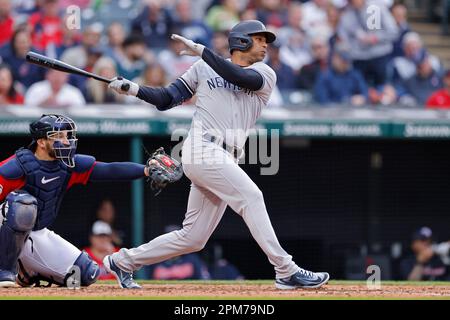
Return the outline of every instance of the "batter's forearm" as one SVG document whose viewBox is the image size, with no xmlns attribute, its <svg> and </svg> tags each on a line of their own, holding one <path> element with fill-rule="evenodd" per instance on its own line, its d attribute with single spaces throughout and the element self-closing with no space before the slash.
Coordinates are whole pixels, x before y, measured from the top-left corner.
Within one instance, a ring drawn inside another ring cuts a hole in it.
<svg viewBox="0 0 450 320">
<path fill-rule="evenodd" d="M 205 47 L 203 51 L 202 58 L 214 71 L 222 77 L 229 82 L 234 84 L 242 88 L 245 88 L 254 91 L 261 89 L 264 83 L 263 77 L 256 71 L 252 69 L 246 69 L 239 66 L 230 62 L 216 54 L 212 51 Z"/>
<path fill-rule="evenodd" d="M 157 110 L 165 110 L 164 106 L 168 106 L 171 102 L 172 98 L 168 93 L 166 88 L 157 88 L 142 86 L 140 86 L 137 96 L 140 99 L 154 105 L 159 109 Z"/>
<path fill-rule="evenodd" d="M 133 180 L 141 178 L 146 176 L 145 171 L 145 166 L 143 165 L 131 162 L 113 162 L 111 163 L 97 162 L 93 169 L 90 179 L 92 181 L 114 181 L 118 180 L 122 181 Z"/>
<path fill-rule="evenodd" d="M 158 110 L 163 111 L 171 108 L 191 98 L 192 96 L 191 92 L 187 89 L 185 84 L 179 78 L 173 83 L 166 87 L 162 87 L 156 88 L 144 86 L 140 86 L 137 96 L 140 99 L 156 106 Z"/>
</svg>

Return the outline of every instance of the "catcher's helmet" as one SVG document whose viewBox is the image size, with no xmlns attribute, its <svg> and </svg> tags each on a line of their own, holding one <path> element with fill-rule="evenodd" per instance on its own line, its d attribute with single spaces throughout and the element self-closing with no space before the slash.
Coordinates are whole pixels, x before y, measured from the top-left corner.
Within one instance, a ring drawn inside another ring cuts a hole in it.
<svg viewBox="0 0 450 320">
<path fill-rule="evenodd" d="M 274 33 L 267 31 L 263 23 L 257 20 L 246 20 L 240 22 L 231 29 L 228 39 L 230 53 L 234 50 L 246 51 L 252 47 L 253 41 L 250 35 L 259 34 L 263 34 L 266 38 L 267 43 L 271 43 L 275 41 L 276 37 Z"/>
<path fill-rule="evenodd" d="M 55 157 L 63 162 L 67 167 L 75 167 L 74 158 L 77 146 L 77 137 L 76 139 L 77 128 L 75 122 L 70 118 L 66 116 L 53 114 L 42 115 L 40 119 L 31 123 L 29 127 L 31 136 L 33 140 L 31 146 L 35 145 L 37 140 L 42 138 L 54 140 L 53 149 L 55 152 Z M 62 143 L 60 133 L 65 132 L 66 133 L 65 137 L 68 141 L 66 143 Z"/>
</svg>

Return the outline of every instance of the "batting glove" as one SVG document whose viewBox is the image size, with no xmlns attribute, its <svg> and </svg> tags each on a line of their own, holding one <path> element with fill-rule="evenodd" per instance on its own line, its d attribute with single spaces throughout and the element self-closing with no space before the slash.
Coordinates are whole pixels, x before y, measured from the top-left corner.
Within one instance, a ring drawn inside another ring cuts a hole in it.
<svg viewBox="0 0 450 320">
<path fill-rule="evenodd" d="M 172 34 L 171 39 L 178 41 L 181 41 L 188 48 L 185 50 L 180 51 L 180 55 L 199 56 L 201 57 L 204 49 L 205 48 L 203 45 L 196 43 L 193 41 L 176 34 Z"/>
<path fill-rule="evenodd" d="M 139 89 L 139 85 L 133 82 L 128 80 L 121 77 L 115 77 L 112 81 L 108 86 L 110 88 L 117 92 L 117 93 L 122 94 L 136 96 L 138 93 Z"/>
</svg>

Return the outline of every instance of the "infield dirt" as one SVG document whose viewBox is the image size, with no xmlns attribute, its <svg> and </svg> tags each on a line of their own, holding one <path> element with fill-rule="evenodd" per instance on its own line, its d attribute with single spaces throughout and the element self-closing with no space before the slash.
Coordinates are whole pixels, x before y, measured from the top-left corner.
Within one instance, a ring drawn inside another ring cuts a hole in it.
<svg viewBox="0 0 450 320">
<path fill-rule="evenodd" d="M 81 288 L 76 290 L 56 287 L 46 288 L 42 287 L 34 288 L 8 288 L 0 289 L 0 299 L 17 298 L 27 299 L 31 298 L 42 299 L 62 298 L 72 299 L 76 298 L 87 299 L 215 299 L 315 299 L 350 299 L 354 298 L 394 299 L 450 299 L 450 284 L 432 285 L 391 284 L 382 286 L 380 290 L 369 289 L 365 284 L 328 284 L 319 289 L 302 289 L 291 291 L 283 291 L 275 289 L 273 284 L 244 284 L 203 284 L 199 283 L 173 284 L 143 284 L 143 290 L 124 290 L 119 288 L 114 284 L 96 284 L 86 288 Z"/>
</svg>

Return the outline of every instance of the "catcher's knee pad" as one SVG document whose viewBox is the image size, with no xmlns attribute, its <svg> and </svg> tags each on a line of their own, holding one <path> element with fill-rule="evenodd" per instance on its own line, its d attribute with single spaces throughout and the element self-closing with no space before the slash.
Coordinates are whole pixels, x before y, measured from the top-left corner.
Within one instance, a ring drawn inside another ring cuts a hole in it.
<svg viewBox="0 0 450 320">
<path fill-rule="evenodd" d="M 37 216 L 37 207 L 38 203 L 36 198 L 25 191 L 21 190 L 10 192 L 7 196 L 1 210 L 4 218 L 3 225 L 7 225 L 13 230 L 17 232 L 27 232 L 32 230 L 35 224 Z"/>
<path fill-rule="evenodd" d="M 86 252 L 82 252 L 77 259 L 74 264 L 74 265 L 79 267 L 80 269 L 81 282 L 81 286 L 88 286 L 96 282 L 100 274 L 100 269 L 97 263 L 90 258 Z"/>
<path fill-rule="evenodd" d="M 17 260 L 23 247 L 25 240 L 35 225 L 37 214 L 37 199 L 25 191 L 20 190 L 9 193 L 1 207 L 1 212 L 3 216 L 2 226 L 0 228 L 0 269 L 9 270 L 15 273 L 16 271 Z"/>
</svg>

